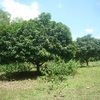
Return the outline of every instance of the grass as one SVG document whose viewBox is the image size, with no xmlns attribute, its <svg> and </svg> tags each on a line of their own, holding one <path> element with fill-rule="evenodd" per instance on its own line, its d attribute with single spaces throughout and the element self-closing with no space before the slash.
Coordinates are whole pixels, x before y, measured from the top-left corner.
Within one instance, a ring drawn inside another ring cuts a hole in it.
<svg viewBox="0 0 100 100">
<path fill-rule="evenodd" d="M 36 79 L 32 78 L 30 80 L 29 76 L 27 79 L 11 81 L 6 81 L 8 80 L 2 81 L 1 79 L 0 84 L 0 100 L 100 100 L 100 68 L 98 65 L 97 67 L 79 68 L 78 70 L 78 74 L 76 76 L 72 77 L 73 76 L 68 77 L 68 79 L 63 82 L 59 84 L 53 84 L 53 89 L 52 87 L 51 89 L 52 84 L 49 82 L 45 82 L 41 80 L 41 78 Z"/>
<path fill-rule="evenodd" d="M 70 78 L 69 77 L 68 84 L 69 82 L 69 87 L 67 87 L 67 88 L 69 92 L 71 88 L 73 91 L 71 94 L 71 100 L 96 100 L 100 100 L 100 77 L 99 79 L 100 75 L 100 67 L 92 67 L 90 68 L 83 68 L 79 69 L 79 73 L 80 74 L 76 75 L 74 79 Z M 73 99 L 72 98 L 72 94 L 75 98 Z"/>
</svg>

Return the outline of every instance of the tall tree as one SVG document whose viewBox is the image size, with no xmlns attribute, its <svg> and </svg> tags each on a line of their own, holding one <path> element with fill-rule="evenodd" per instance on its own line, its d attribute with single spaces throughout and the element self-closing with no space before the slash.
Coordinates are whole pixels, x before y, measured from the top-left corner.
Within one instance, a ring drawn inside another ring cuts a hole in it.
<svg viewBox="0 0 100 100">
<path fill-rule="evenodd" d="M 10 61 L 26 62 L 30 62 L 36 65 L 37 69 L 37 72 L 41 71 L 40 70 L 40 66 L 49 60 L 53 60 L 55 57 L 56 56 L 60 57 L 65 60 L 67 61 L 71 59 L 74 55 L 75 47 L 73 44 L 70 30 L 69 29 L 67 26 L 61 23 L 58 23 L 54 21 L 50 21 L 51 17 L 49 13 L 42 13 L 39 17 L 33 20 L 32 19 L 28 21 L 23 21 L 21 25 L 17 30 L 12 32 L 12 33 L 15 32 L 15 34 L 11 34 L 10 30 L 9 32 L 11 35 L 9 39 L 7 38 L 9 37 L 1 36 L 6 38 L 5 40 L 11 43 L 7 44 L 2 42 L 2 37 L 0 41 L 2 46 L 4 43 L 7 47 L 7 48 L 3 50 L 1 48 L 1 54 L 0 52 L 1 60 L 2 63 L 4 60 L 5 58 L 5 62 L 7 61 L 5 55 L 8 55 L 7 57 L 9 58 L 8 61 L 9 62 L 10 57 L 14 59 Z M 8 50 L 9 51 L 10 49 L 11 52 L 10 56 Z M 4 55 L 3 51 L 4 52 L 6 52 L 6 54 Z M 8 35 L 8 32 L 7 33 Z"/>
</svg>

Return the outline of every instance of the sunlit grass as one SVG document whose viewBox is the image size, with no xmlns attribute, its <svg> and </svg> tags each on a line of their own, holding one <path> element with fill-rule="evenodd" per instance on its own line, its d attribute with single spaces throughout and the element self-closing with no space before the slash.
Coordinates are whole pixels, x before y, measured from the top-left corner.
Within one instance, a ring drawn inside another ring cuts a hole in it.
<svg viewBox="0 0 100 100">
<path fill-rule="evenodd" d="M 0 81 L 0 100 L 100 100 L 100 69 L 99 64 L 97 64 L 98 66 L 91 67 L 85 68 L 79 68 L 78 71 L 77 75 L 76 75 L 73 77 L 71 76 L 67 78 L 68 79 L 59 84 L 54 84 L 54 88 L 52 89 L 50 89 L 51 83 L 49 82 L 45 82 L 40 79 L 40 78 L 36 80 L 36 79 L 17 80 L 15 81 Z"/>
</svg>

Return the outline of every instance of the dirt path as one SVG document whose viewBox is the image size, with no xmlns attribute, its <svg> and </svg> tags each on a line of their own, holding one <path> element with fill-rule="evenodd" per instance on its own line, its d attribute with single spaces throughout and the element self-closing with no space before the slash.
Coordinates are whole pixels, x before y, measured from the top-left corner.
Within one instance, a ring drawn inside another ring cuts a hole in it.
<svg viewBox="0 0 100 100">
<path fill-rule="evenodd" d="M 0 90 L 1 88 L 4 89 L 2 88 L 7 89 L 19 89 L 17 88 L 25 89 L 30 88 L 37 83 L 36 82 L 35 80 L 24 80 L 22 81 L 0 81 Z"/>
</svg>

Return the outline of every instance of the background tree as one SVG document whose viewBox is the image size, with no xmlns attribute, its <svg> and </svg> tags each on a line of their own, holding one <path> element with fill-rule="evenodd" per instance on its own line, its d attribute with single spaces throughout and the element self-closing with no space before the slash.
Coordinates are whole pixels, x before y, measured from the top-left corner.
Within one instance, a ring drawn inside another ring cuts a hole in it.
<svg viewBox="0 0 100 100">
<path fill-rule="evenodd" d="M 9 13 L 4 11 L 0 9 L 0 34 L 4 31 L 5 31 L 7 26 L 9 25 L 10 21 L 10 14 Z"/>
<path fill-rule="evenodd" d="M 80 38 L 77 38 L 77 47 L 78 51 L 76 56 L 77 58 L 85 60 L 88 67 L 88 65 L 89 59 L 92 58 L 93 58 L 100 55 L 100 51 L 99 53 L 100 48 L 100 44 L 99 40 L 94 38 L 89 34 L 85 36 Z"/>
</svg>

